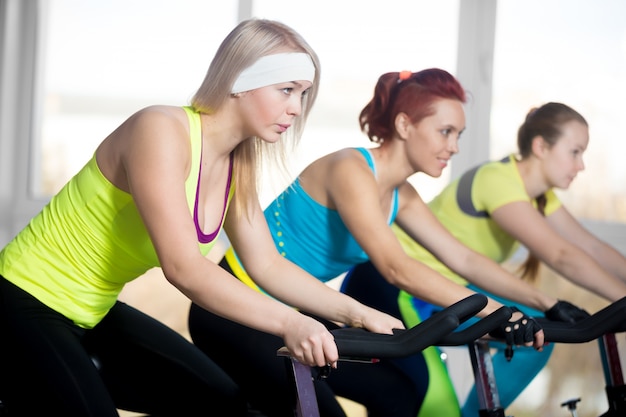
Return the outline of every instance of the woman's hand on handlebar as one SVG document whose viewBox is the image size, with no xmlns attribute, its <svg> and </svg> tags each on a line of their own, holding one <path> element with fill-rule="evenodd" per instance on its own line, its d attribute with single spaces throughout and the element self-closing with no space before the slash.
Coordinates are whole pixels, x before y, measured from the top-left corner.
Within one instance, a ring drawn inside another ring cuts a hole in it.
<svg viewBox="0 0 626 417">
<path fill-rule="evenodd" d="M 546 311 L 544 312 L 545 316 L 548 320 L 555 321 L 565 322 L 573 324 L 577 323 L 579 321 L 590 317 L 590 314 L 586 311 L 566 301 L 558 300 L 556 304 Z"/>
<path fill-rule="evenodd" d="M 535 348 L 540 351 L 543 349 L 544 341 L 544 334 L 541 326 L 537 321 L 521 312 L 515 307 L 510 307 L 513 313 L 510 319 L 488 334 L 493 337 L 504 341 L 511 346 L 517 345 L 518 346 L 522 345 Z"/>
<path fill-rule="evenodd" d="M 292 357 L 305 365 L 322 367 L 329 366 L 336 369 L 339 355 L 333 336 L 323 324 L 316 320 L 305 315 L 297 314 L 297 321 L 289 325 L 283 337 L 284 342 Z M 349 325 L 353 327 L 364 328 L 373 333 L 392 334 L 394 329 L 404 329 L 405 327 L 402 321 L 390 315 L 358 303 L 357 308 L 352 310 L 354 316 Z"/>
<path fill-rule="evenodd" d="M 289 351 L 291 356 L 301 363 L 310 366 L 316 366 L 321 367 L 329 365 L 333 368 L 336 368 L 339 355 L 333 336 L 323 324 L 312 318 L 298 313 L 299 318 L 296 322 L 291 324 L 283 337 L 284 342 Z"/>
<path fill-rule="evenodd" d="M 405 329 L 403 322 L 395 317 L 370 307 L 363 306 L 365 309 L 358 320 L 350 323 L 351 327 L 355 327 L 364 328 L 371 332 L 385 334 L 393 334 L 393 329 Z"/>
</svg>

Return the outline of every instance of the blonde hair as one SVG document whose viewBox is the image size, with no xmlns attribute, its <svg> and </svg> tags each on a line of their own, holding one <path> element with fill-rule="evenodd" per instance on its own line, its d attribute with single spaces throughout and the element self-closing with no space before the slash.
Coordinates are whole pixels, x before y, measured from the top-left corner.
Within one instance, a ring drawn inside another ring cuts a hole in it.
<svg viewBox="0 0 626 417">
<path fill-rule="evenodd" d="M 239 74 L 263 56 L 279 52 L 304 52 L 310 56 L 315 68 L 315 76 L 313 84 L 303 99 L 301 115 L 296 118 L 292 126 L 284 135 L 284 139 L 273 144 L 267 143 L 257 137 L 251 137 L 239 144 L 233 151 L 233 182 L 235 189 L 234 210 L 237 216 L 248 213 L 248 208 L 251 203 L 258 200 L 259 180 L 263 161 L 278 161 L 281 167 L 286 168 L 286 152 L 296 146 L 302 134 L 306 120 L 317 96 L 320 77 L 320 64 L 316 53 L 298 33 L 288 26 L 277 21 L 262 19 L 250 19 L 241 22 L 232 30 L 222 42 L 211 63 L 202 84 L 191 100 L 192 108 L 201 113 L 212 113 L 224 105 Z"/>
</svg>

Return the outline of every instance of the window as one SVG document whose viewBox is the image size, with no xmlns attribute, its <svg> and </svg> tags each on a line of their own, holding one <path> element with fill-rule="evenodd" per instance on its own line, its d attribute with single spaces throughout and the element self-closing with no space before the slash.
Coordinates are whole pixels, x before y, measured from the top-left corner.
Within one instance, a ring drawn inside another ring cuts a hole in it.
<svg viewBox="0 0 626 417">
<path fill-rule="evenodd" d="M 52 195 L 84 164 L 104 137 L 134 111 L 148 104 L 186 104 L 199 85 L 219 43 L 236 23 L 238 2 L 233 0 L 216 3 L 199 0 L 185 0 L 177 2 L 146 0 L 123 1 L 50 0 L 45 53 L 45 94 L 41 143 L 41 193 Z M 322 83 L 318 99 L 290 173 L 294 174 L 314 158 L 344 146 L 369 146 L 368 138 L 360 132 L 357 119 L 360 111 L 370 98 L 379 75 L 388 71 L 417 70 L 437 66 L 455 73 L 458 23 L 458 0 L 434 2 L 355 0 L 332 2 L 332 12 L 315 1 L 262 0 L 253 3 L 252 16 L 280 20 L 300 32 L 317 52 L 322 62 Z M 427 194 L 447 179 L 419 178 L 421 191 Z M 284 184 L 278 182 L 266 192 L 274 195 Z"/>
<path fill-rule="evenodd" d="M 46 195 L 54 194 L 91 156 L 99 142 L 133 112 L 149 104 L 187 104 L 202 80 L 218 44 L 236 23 L 237 2 L 231 1 L 216 3 L 198 0 L 186 0 L 174 2 L 162 0 L 111 0 L 106 2 L 78 0 L 50 0 L 44 62 L 44 92 L 41 140 L 41 160 L 39 192 Z"/>
<path fill-rule="evenodd" d="M 517 130 L 531 108 L 550 101 L 558 101 L 570 105 L 585 117 L 590 127 L 590 142 L 584 156 L 586 170 L 579 174 L 568 190 L 556 190 L 566 207 L 603 239 L 616 246 L 622 253 L 626 250 L 623 225 L 603 222 L 626 222 L 626 166 L 623 162 L 626 146 L 621 124 L 623 120 L 623 98 L 626 93 L 626 26 L 622 23 L 626 12 L 626 3 L 619 0 L 528 0 L 523 2 L 503 1 L 498 2 L 494 58 L 493 94 L 491 120 L 491 157 L 495 159 L 517 150 L 516 141 Z M 555 352 L 548 365 L 514 403 L 519 408 L 515 414 L 559 415 L 559 399 L 564 400 L 573 393 L 584 393 L 583 401 L 578 408 L 583 414 L 598 415 L 606 411 L 607 405 L 597 346 L 557 344 Z M 563 280 L 545 267 L 539 285 L 546 291 L 596 312 L 606 301 Z M 579 360 L 581 366 L 571 367 L 572 360 Z"/>
<path fill-rule="evenodd" d="M 551 101 L 559 101 L 569 105 L 581 113 L 590 124 L 590 141 L 585 156 L 586 170 L 580 173 L 567 192 L 558 193 L 576 217 L 598 220 L 626 222 L 626 165 L 622 162 L 626 151 L 626 141 L 622 133 L 623 99 L 626 93 L 626 28 L 622 22 L 626 12 L 626 3 L 619 0 L 607 0 L 599 2 L 584 0 L 530 0 L 522 2 L 498 2 L 498 8 L 494 62 L 491 154 L 494 159 L 516 150 L 516 132 L 530 108 Z"/>
<path fill-rule="evenodd" d="M 407 70 L 416 71 L 432 67 L 440 67 L 454 74 L 456 70 L 459 0 L 449 0 L 433 2 L 417 2 L 410 0 L 393 0 L 382 2 L 378 0 L 345 0 L 333 2 L 330 8 L 317 1 L 300 2 L 296 7 L 290 0 L 264 0 L 254 2 L 253 12 L 255 16 L 280 20 L 297 29 L 316 51 L 321 61 L 322 77 L 318 99 L 313 110 L 293 164 L 293 173 L 297 173 L 308 163 L 321 156 L 341 148 L 351 146 L 370 146 L 369 138 L 359 130 L 358 115 L 371 97 L 379 76 L 386 72 Z M 411 180 L 418 188 L 422 197 L 428 200 L 448 182 L 449 168 L 441 178 L 436 179 L 417 173 Z M 268 194 L 276 194 L 284 184 L 276 184 Z"/>
</svg>

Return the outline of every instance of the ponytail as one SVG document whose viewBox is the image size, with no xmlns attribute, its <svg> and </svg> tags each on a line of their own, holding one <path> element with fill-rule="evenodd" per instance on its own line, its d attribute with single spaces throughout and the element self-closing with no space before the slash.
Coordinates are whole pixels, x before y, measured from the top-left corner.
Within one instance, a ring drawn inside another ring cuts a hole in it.
<svg viewBox="0 0 626 417">
<path fill-rule="evenodd" d="M 518 270 L 521 274 L 522 279 L 526 279 L 533 284 L 536 280 L 539 272 L 540 266 L 540 262 L 538 258 L 531 252 L 529 252 L 528 257 Z M 536 198 L 537 210 L 542 214 L 540 215 L 545 216 L 545 208 L 547 201 L 545 194 L 542 194 Z"/>
</svg>

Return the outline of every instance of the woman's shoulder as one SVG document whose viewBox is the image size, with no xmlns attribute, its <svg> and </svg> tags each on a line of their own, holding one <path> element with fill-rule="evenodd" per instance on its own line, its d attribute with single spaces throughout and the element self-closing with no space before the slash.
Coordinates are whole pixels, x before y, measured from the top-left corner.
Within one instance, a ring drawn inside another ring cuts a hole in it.
<svg viewBox="0 0 626 417">
<path fill-rule="evenodd" d="M 508 156 L 498 159 L 489 160 L 479 164 L 478 169 L 483 170 L 505 170 L 511 167 L 515 163 L 515 159 L 513 155 L 508 155 Z"/>
<path fill-rule="evenodd" d="M 362 147 L 347 147 L 335 151 L 327 155 L 326 158 L 336 164 L 349 164 L 372 165 L 374 162 L 374 154 L 371 149 Z"/>
<path fill-rule="evenodd" d="M 105 141 L 111 149 L 115 149 L 115 153 L 141 154 L 151 150 L 160 149 L 166 152 L 187 152 L 189 140 L 189 126 L 184 109 L 180 107 L 159 105 L 153 105 L 138 110 L 125 120 Z"/>
<path fill-rule="evenodd" d="M 364 153 L 368 152 L 366 148 L 356 147 L 345 147 L 334 151 L 328 154 L 327 156 L 337 158 L 335 159 L 355 158 L 359 158 L 359 156 L 365 154 Z M 362 156 L 360 158 L 361 160 Z"/>
<path fill-rule="evenodd" d="M 469 182 L 474 193 L 483 194 L 486 199 L 488 195 L 490 199 L 497 193 L 525 192 L 523 183 L 515 166 L 513 160 L 505 159 L 489 162 L 482 165 L 475 171 L 471 178 L 465 178 L 465 183 L 460 182 L 459 187 L 467 187 Z"/>
<path fill-rule="evenodd" d="M 135 112 L 129 119 L 139 121 L 147 121 L 161 123 L 179 123 L 187 118 L 183 107 L 179 106 L 163 105 L 151 105 L 142 108 Z"/>
<path fill-rule="evenodd" d="M 323 165 L 327 167 L 335 167 L 347 165 L 351 165 L 355 163 L 363 163 L 365 160 L 362 152 L 359 152 L 358 148 L 343 148 L 331 152 L 321 156 L 311 163 L 311 165 Z"/>
<path fill-rule="evenodd" d="M 308 192 L 313 193 L 313 188 L 320 187 L 323 183 L 325 188 L 332 187 L 342 187 L 349 183 L 357 182 L 363 179 L 363 175 L 371 175 L 371 170 L 363 156 L 354 148 L 343 148 L 332 152 L 322 156 L 312 162 L 300 173 L 299 178 L 302 185 Z"/>
<path fill-rule="evenodd" d="M 187 117 L 183 108 L 181 107 L 161 105 L 152 105 L 143 108 L 132 114 L 122 125 L 122 132 L 130 137 L 139 138 L 147 136 L 153 140 L 159 137 L 171 137 L 176 136 L 187 137 L 189 131 Z"/>
<path fill-rule="evenodd" d="M 477 167 L 476 171 L 476 176 L 485 180 L 489 178 L 498 179 L 507 179 L 514 178 L 516 174 L 515 159 L 507 157 L 499 160 L 495 160 L 486 162 Z"/>
</svg>

